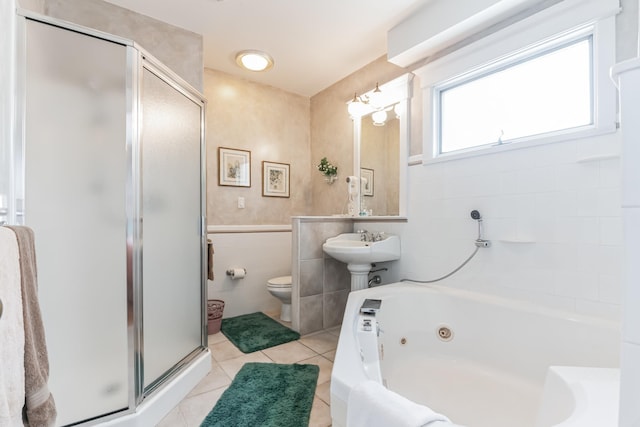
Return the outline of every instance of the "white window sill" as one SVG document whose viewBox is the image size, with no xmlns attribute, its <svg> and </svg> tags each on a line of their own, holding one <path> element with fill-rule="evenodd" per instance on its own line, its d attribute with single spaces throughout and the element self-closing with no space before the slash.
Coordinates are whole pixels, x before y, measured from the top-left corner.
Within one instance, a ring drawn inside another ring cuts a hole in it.
<svg viewBox="0 0 640 427">
<path fill-rule="evenodd" d="M 575 131 L 568 133 L 561 133 L 546 137 L 532 139 L 527 141 L 516 142 L 482 147 L 448 154 L 442 154 L 436 157 L 429 157 L 423 155 L 422 165 L 427 166 L 433 164 L 476 157 L 507 152 L 515 150 L 524 149 L 550 144 L 559 143 L 608 134 L 615 133 L 617 129 L 615 122 L 607 126 L 601 126 L 598 128 L 592 127 L 579 131 Z"/>
</svg>

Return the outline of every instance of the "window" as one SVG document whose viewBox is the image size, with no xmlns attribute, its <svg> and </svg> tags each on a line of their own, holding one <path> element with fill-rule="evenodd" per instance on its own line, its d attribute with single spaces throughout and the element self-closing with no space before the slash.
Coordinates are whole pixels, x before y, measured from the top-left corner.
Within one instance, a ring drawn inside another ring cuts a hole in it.
<svg viewBox="0 0 640 427">
<path fill-rule="evenodd" d="M 484 145 L 508 143 L 526 138 L 593 124 L 592 36 L 559 47 L 555 47 L 540 54 L 495 68 L 478 75 L 474 75 L 451 86 L 437 87 L 439 124 L 439 153 L 447 153 Z"/>
<path fill-rule="evenodd" d="M 587 137 L 612 132 L 616 130 L 616 91 L 609 77 L 609 69 L 615 61 L 615 14 L 620 10 L 615 0 L 566 0 L 439 58 L 414 71 L 419 76 L 423 95 L 424 139 L 423 164 Z"/>
</svg>

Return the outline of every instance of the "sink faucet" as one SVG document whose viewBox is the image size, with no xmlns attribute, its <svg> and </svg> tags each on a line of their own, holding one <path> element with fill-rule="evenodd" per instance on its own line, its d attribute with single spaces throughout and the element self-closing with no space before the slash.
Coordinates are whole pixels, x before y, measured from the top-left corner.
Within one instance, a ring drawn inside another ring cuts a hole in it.
<svg viewBox="0 0 640 427">
<path fill-rule="evenodd" d="M 360 240 L 364 242 L 370 241 L 369 238 L 370 235 L 368 231 L 364 229 L 355 230 L 357 231 L 355 232 L 360 234 Z"/>
<path fill-rule="evenodd" d="M 385 233 L 383 232 L 375 232 L 377 233 L 373 233 L 371 237 L 371 241 L 378 242 L 376 241 L 381 241 L 385 239 Z"/>
<path fill-rule="evenodd" d="M 360 240 L 364 242 L 377 242 L 385 239 L 385 233 L 383 232 L 370 232 L 366 230 L 362 229 L 358 230 L 355 232 L 361 234 Z"/>
</svg>

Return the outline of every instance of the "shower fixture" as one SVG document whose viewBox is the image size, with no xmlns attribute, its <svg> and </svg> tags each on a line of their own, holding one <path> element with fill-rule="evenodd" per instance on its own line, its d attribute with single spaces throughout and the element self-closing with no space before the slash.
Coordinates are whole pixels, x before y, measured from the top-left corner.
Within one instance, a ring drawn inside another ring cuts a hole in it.
<svg viewBox="0 0 640 427">
<path fill-rule="evenodd" d="M 443 276 L 430 280 L 417 280 L 404 278 L 399 281 L 401 282 L 408 281 L 418 283 L 432 283 L 440 281 L 449 277 L 456 273 L 464 267 L 477 253 L 480 248 L 490 248 L 490 241 L 482 238 L 482 218 L 480 212 L 477 210 L 472 210 L 470 214 L 471 218 L 478 222 L 478 237 L 474 242 L 476 247 L 471 255 L 456 268 L 452 271 Z"/>
<path fill-rule="evenodd" d="M 482 238 L 482 218 L 478 210 L 472 210 L 470 214 L 472 219 L 476 220 L 478 223 L 478 236 L 474 244 L 479 248 L 488 248 L 490 245 L 490 241 L 486 240 Z"/>
</svg>

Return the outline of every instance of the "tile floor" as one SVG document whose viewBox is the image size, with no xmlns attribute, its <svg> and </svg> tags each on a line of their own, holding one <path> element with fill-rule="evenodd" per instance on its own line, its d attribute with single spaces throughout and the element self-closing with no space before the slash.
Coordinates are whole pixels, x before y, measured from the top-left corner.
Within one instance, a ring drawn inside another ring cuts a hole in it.
<svg viewBox="0 0 640 427">
<path fill-rule="evenodd" d="M 199 427 L 201 422 L 215 405 L 217 401 L 230 384 L 236 374 L 246 362 L 317 364 L 320 369 L 310 419 L 309 427 L 331 427 L 330 404 L 330 380 L 340 327 L 330 329 L 303 336 L 299 340 L 249 354 L 242 353 L 221 333 L 209 336 L 209 345 L 212 355 L 212 370 L 189 394 L 189 395 L 160 422 L 159 427 Z"/>
</svg>

